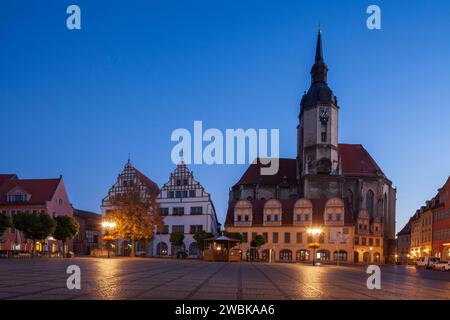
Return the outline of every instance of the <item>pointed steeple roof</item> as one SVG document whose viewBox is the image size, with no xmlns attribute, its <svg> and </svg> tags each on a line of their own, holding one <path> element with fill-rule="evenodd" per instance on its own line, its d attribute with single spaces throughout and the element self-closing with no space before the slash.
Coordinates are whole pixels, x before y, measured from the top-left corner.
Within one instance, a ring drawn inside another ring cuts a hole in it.
<svg viewBox="0 0 450 320">
<path fill-rule="evenodd" d="M 300 104 L 301 106 L 300 117 L 302 112 L 303 108 L 311 106 L 316 106 L 320 103 L 331 103 L 337 106 L 337 99 L 334 95 L 327 82 L 327 78 L 328 68 L 324 60 L 323 48 L 322 41 L 322 31 L 319 26 L 317 38 L 315 53 L 315 60 L 310 72 L 311 76 L 311 85 L 308 91 L 303 96 Z"/>
<path fill-rule="evenodd" d="M 315 62 L 324 62 L 322 44 L 322 32 L 320 28 L 321 27 L 319 27 L 317 40 L 315 58 Z"/>
<path fill-rule="evenodd" d="M 327 76 L 328 68 L 324 61 L 322 41 L 322 32 L 319 28 L 318 32 L 315 56 L 315 62 L 311 70 L 312 82 L 313 83 L 320 82 L 327 83 Z"/>
</svg>

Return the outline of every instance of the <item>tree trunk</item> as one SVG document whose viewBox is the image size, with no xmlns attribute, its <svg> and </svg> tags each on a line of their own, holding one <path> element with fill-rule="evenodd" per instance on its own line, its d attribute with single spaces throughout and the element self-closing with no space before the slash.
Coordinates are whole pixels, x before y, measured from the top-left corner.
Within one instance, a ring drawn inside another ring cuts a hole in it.
<svg viewBox="0 0 450 320">
<path fill-rule="evenodd" d="M 134 239 L 130 239 L 131 243 L 131 250 L 130 257 L 135 257 L 135 243 Z"/>
<path fill-rule="evenodd" d="M 63 241 L 63 249 L 62 250 L 63 254 L 63 258 L 66 258 L 65 247 L 65 241 Z"/>
</svg>

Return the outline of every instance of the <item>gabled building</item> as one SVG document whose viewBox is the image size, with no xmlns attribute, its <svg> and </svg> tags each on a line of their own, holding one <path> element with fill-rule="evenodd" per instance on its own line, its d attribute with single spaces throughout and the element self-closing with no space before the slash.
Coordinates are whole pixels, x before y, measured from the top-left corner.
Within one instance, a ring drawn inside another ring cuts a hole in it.
<svg viewBox="0 0 450 320">
<path fill-rule="evenodd" d="M 297 159 L 280 159 L 278 173 L 271 176 L 260 174 L 261 163 L 252 164 L 237 183 L 230 189 L 228 213 L 225 226 L 227 230 L 251 234 L 256 233 L 253 229 L 258 228 L 257 232 L 273 233 L 272 228 L 284 228 L 274 232 L 286 234 L 286 239 L 290 239 L 288 234 L 303 234 L 304 230 L 294 223 L 296 214 L 295 205 L 286 205 L 286 201 L 294 203 L 310 202 L 312 211 L 316 213 L 315 219 L 328 233 L 337 231 L 328 228 L 324 220 L 327 216 L 326 207 L 315 203 L 340 202 L 340 221 L 335 221 L 336 226 L 342 224 L 352 230 L 347 233 L 351 238 L 352 246 L 345 255 L 347 261 L 361 262 L 365 260 L 395 261 L 395 224 L 396 190 L 390 181 L 366 149 L 361 144 L 341 144 L 338 139 L 340 104 L 327 82 L 328 67 L 325 63 L 322 46 L 322 35 L 319 30 L 314 63 L 311 70 L 311 85 L 301 99 L 297 130 Z M 276 222 L 276 226 L 264 224 L 265 220 L 257 218 L 253 221 L 253 216 L 266 216 L 262 202 L 278 203 L 283 219 Z M 245 204 L 247 212 L 251 213 L 244 225 L 238 219 L 240 207 Z M 275 258 L 283 260 L 289 250 L 292 258 L 294 248 L 281 248 L 278 244 L 279 250 Z M 306 244 L 296 246 L 295 250 L 306 250 Z M 332 254 L 324 254 L 325 260 L 335 259 Z M 273 240 L 269 237 L 267 248 L 273 244 Z M 325 239 L 329 238 L 329 234 L 325 234 Z M 335 256 L 340 256 L 338 251 Z"/>
<path fill-rule="evenodd" d="M 432 252 L 433 256 L 441 258 L 441 260 L 450 261 L 450 175 L 447 180 L 443 186 L 438 190 L 437 198 L 437 202 L 433 211 L 433 228 L 432 232 L 433 236 L 432 247 Z"/>
<path fill-rule="evenodd" d="M 424 204 L 421 208 L 416 211 L 407 224 L 398 235 L 397 248 L 399 256 L 406 249 L 407 233 L 409 230 L 409 247 L 408 258 L 416 260 L 422 257 L 429 256 L 438 257 L 446 261 L 450 260 L 450 176 L 442 187 L 438 189 L 438 193 Z"/>
<path fill-rule="evenodd" d="M 112 204 L 110 202 L 111 197 L 115 195 L 137 190 L 141 192 L 142 197 L 157 197 L 159 190 L 158 185 L 142 173 L 132 165 L 129 159 L 122 171 L 118 176 L 116 181 L 110 188 L 106 197 L 102 199 L 101 210 L 103 216 L 107 216 L 107 214 L 113 210 Z M 128 255 L 131 253 L 129 239 L 118 239 L 116 242 L 116 255 Z M 151 254 L 151 244 L 141 244 L 137 244 L 136 252 L 139 252 L 147 254 Z"/>
<path fill-rule="evenodd" d="M 13 174 L 0 174 L 0 212 L 8 215 L 12 217 L 18 213 L 46 213 L 53 217 L 60 216 L 73 216 L 73 208 L 69 200 L 62 176 L 55 179 L 19 179 L 17 175 Z M 32 242 L 27 240 L 22 233 L 14 229 L 10 229 L 0 236 L 0 251 L 32 251 Z M 36 242 L 36 249 L 39 254 L 51 253 L 56 254 L 62 251 L 62 243 L 51 238 Z M 68 242 L 68 249 L 72 250 L 72 243 Z"/>
<path fill-rule="evenodd" d="M 154 256 L 175 256 L 178 250 L 184 252 L 194 257 L 199 255 L 197 244 L 193 238 L 195 232 L 203 230 L 211 233 L 215 235 L 219 232 L 220 226 L 210 194 L 206 192 L 202 185 L 195 179 L 193 174 L 187 167 L 185 163 L 181 162 L 171 174 L 168 182 L 163 185 L 158 196 L 158 200 L 160 207 L 160 212 L 164 219 L 164 228 L 158 232 L 153 241 L 153 250 Z M 182 247 L 177 249 L 173 247 L 170 242 L 170 233 L 179 232 L 184 234 L 184 241 Z"/>
<path fill-rule="evenodd" d="M 433 218 L 433 211 L 438 202 L 436 197 L 426 202 L 426 205 L 421 207 L 410 220 L 411 230 L 411 240 L 410 249 L 412 258 L 415 259 L 426 256 L 432 256 L 432 240 Z"/>
</svg>

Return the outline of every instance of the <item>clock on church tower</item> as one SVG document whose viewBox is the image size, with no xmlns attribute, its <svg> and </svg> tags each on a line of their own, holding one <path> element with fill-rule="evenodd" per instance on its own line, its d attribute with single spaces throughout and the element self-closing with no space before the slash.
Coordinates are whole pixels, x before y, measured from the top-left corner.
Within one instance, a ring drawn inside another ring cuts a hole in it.
<svg viewBox="0 0 450 320">
<path fill-rule="evenodd" d="M 299 172 L 303 175 L 307 174 L 310 175 L 314 174 L 327 175 L 337 174 L 338 166 L 338 115 L 339 109 L 336 98 L 327 83 L 327 78 L 328 68 L 324 61 L 322 46 L 322 34 L 320 30 L 317 39 L 317 44 L 315 56 L 315 62 L 311 70 L 311 84 L 309 89 L 304 95 L 300 104 L 300 110 L 298 130 L 298 152 Z"/>
</svg>

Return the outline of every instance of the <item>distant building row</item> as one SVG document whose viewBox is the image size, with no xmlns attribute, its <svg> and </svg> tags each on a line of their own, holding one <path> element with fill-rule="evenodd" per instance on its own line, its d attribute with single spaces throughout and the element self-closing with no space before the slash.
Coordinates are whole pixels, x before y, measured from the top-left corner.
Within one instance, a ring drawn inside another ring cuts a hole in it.
<svg viewBox="0 0 450 320">
<path fill-rule="evenodd" d="M 426 204 L 416 211 L 409 221 L 397 235 L 397 254 L 400 262 L 405 263 L 409 260 L 415 260 L 421 257 L 428 256 L 439 257 L 441 260 L 450 261 L 450 176 L 443 186 L 439 189 L 435 197 L 426 202 Z"/>
</svg>

